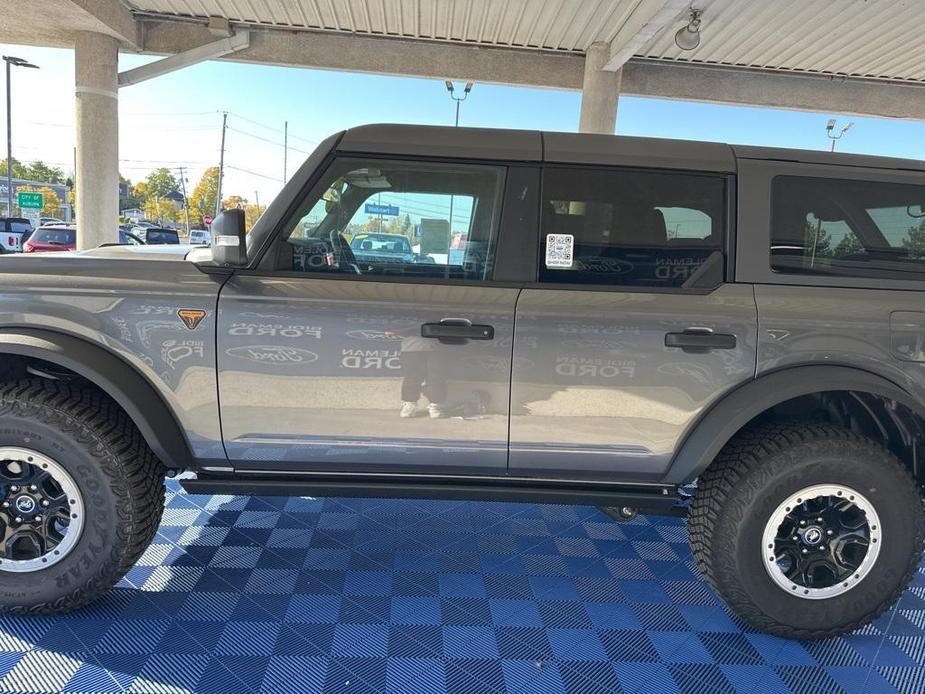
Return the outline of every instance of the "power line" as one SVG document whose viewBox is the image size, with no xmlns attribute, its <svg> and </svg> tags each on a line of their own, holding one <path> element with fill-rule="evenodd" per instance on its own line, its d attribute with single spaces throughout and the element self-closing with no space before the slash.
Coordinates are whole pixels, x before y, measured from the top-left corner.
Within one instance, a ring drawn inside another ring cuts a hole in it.
<svg viewBox="0 0 925 694">
<path fill-rule="evenodd" d="M 246 173 L 278 182 L 281 182 L 279 178 L 277 177 L 240 167 L 237 167 L 226 163 L 224 168 L 232 169 L 241 172 Z"/>
<path fill-rule="evenodd" d="M 232 115 L 247 122 L 258 126 L 281 134 L 285 133 L 286 128 L 283 129 L 254 120 L 235 112 L 228 112 Z M 295 135 L 289 134 L 288 137 L 292 139 L 300 140 L 311 145 L 317 145 L 319 141 L 300 137 Z"/>
<path fill-rule="evenodd" d="M 229 126 L 228 129 L 237 133 L 280 147 L 287 147 L 284 143 L 277 142 L 261 136 Z M 291 146 L 289 145 L 288 149 L 307 155 L 311 153 Z"/>
</svg>

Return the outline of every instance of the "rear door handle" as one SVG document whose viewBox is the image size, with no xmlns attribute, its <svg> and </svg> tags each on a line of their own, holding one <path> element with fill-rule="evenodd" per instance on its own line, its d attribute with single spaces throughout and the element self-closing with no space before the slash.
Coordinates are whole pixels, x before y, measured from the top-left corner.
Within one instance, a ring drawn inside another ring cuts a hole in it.
<svg viewBox="0 0 925 694">
<path fill-rule="evenodd" d="M 494 329 L 492 325 L 472 324 L 468 319 L 460 319 L 446 318 L 437 323 L 426 323 L 421 325 L 421 337 L 426 338 L 434 338 L 445 344 L 462 344 L 469 340 L 492 340 L 494 336 Z"/>
<path fill-rule="evenodd" d="M 679 348 L 686 353 L 706 353 L 716 349 L 728 350 L 735 349 L 738 340 L 734 334 L 718 334 L 710 331 L 698 329 L 690 329 L 682 332 L 670 333 L 665 334 L 665 347 Z"/>
</svg>

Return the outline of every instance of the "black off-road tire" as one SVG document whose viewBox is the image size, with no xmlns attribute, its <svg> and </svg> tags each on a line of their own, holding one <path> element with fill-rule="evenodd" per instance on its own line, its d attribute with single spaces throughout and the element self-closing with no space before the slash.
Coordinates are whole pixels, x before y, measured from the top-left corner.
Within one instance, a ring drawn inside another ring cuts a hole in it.
<svg viewBox="0 0 925 694">
<path fill-rule="evenodd" d="M 44 378 L 0 383 L 0 447 L 14 446 L 33 450 L 54 460 L 69 473 L 82 495 L 85 519 L 79 541 L 65 557 L 53 565 L 29 572 L 0 571 L 0 612 L 23 614 L 44 614 L 65 612 L 86 605 L 115 585 L 148 547 L 158 528 L 164 504 L 164 468 L 145 443 L 137 429 L 117 404 L 97 389 Z"/>
<path fill-rule="evenodd" d="M 754 629 L 790 638 L 813 639 L 829 638 L 854 630 L 879 616 L 899 598 L 920 565 L 925 534 L 925 515 L 915 480 L 895 456 L 878 443 L 841 427 L 825 424 L 792 424 L 763 425 L 740 433 L 722 451 L 700 478 L 690 510 L 688 525 L 693 554 L 699 568 L 732 612 Z M 804 599 L 788 593 L 773 581 L 764 564 L 762 534 L 775 509 L 791 495 L 814 484 L 842 484 L 863 494 L 873 506 L 883 527 L 879 554 L 869 573 L 847 592 L 825 599 Z"/>
</svg>

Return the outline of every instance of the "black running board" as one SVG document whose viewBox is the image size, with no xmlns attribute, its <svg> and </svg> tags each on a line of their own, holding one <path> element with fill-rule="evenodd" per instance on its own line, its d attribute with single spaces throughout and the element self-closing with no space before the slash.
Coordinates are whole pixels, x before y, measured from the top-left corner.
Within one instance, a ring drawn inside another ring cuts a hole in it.
<svg viewBox="0 0 925 694">
<path fill-rule="evenodd" d="M 267 496 L 369 497 L 376 498 L 426 498 L 456 500 L 522 502 L 619 507 L 631 507 L 641 513 L 677 515 L 679 499 L 674 488 L 660 485 L 612 485 L 600 483 L 547 483 L 529 480 L 489 480 L 485 478 L 469 481 L 456 477 L 442 481 L 431 476 L 421 480 L 410 475 L 406 477 L 350 475 L 284 475 L 262 476 L 238 473 L 230 476 L 201 474 L 196 478 L 181 479 L 180 483 L 187 492 L 195 494 L 215 494 Z"/>
</svg>

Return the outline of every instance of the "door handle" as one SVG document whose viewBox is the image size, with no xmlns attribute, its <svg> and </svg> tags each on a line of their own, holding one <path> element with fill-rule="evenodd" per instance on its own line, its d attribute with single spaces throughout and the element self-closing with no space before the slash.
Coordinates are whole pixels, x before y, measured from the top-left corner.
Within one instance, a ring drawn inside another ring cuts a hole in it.
<svg viewBox="0 0 925 694">
<path fill-rule="evenodd" d="M 472 324 L 468 319 L 460 319 L 446 318 L 437 323 L 424 323 L 421 327 L 421 337 L 426 338 L 434 338 L 445 344 L 462 344 L 469 340 L 491 340 L 494 336 L 494 329 L 492 325 Z"/>
<path fill-rule="evenodd" d="M 718 334 L 706 329 L 688 329 L 682 332 L 669 333 L 665 334 L 665 347 L 678 348 L 687 353 L 707 353 L 715 349 L 729 350 L 735 348 L 738 340 L 734 334 Z"/>
</svg>

